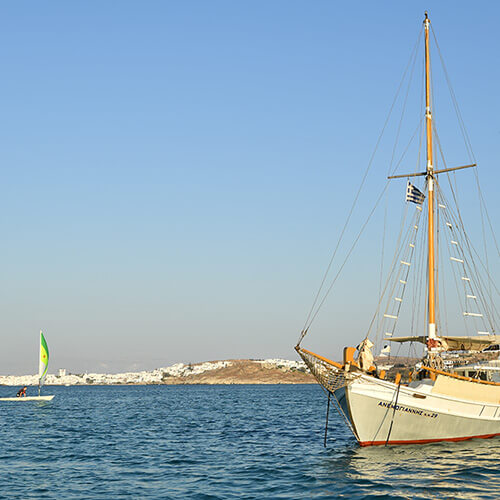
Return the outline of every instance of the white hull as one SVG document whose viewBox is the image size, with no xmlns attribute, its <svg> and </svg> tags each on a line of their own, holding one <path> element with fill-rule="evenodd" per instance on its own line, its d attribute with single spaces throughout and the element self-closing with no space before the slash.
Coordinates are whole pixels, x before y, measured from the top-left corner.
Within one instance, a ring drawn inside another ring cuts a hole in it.
<svg viewBox="0 0 500 500">
<path fill-rule="evenodd" d="M 18 402 L 31 401 L 50 401 L 56 396 L 52 395 L 49 395 L 45 396 L 38 396 L 16 397 L 12 397 L 0 398 L 0 401 L 14 401 Z"/>
<path fill-rule="evenodd" d="M 357 375 L 349 381 L 347 386 L 337 389 L 334 393 L 352 427 L 353 433 L 362 446 L 386 444 L 397 444 L 426 443 L 442 441 L 457 441 L 475 438 L 489 438 L 500 434 L 500 404 L 462 399 L 452 396 L 433 393 L 433 383 L 429 380 L 405 386 L 401 385 L 398 393 L 396 384 L 365 375 Z"/>
</svg>

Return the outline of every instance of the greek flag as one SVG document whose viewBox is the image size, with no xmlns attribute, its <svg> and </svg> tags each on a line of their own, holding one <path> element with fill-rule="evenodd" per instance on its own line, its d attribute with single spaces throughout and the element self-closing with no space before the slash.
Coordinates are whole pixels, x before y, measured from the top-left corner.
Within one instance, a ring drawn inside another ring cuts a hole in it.
<svg viewBox="0 0 500 500">
<path fill-rule="evenodd" d="M 413 185 L 408 181 L 407 185 L 406 194 L 406 202 L 411 202 L 422 205 L 425 199 L 425 196 L 418 188 Z"/>
</svg>

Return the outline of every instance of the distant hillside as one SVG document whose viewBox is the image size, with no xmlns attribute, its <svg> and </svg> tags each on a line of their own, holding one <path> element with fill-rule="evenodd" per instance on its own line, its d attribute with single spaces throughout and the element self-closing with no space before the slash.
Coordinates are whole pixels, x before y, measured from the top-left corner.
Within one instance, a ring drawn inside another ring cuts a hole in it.
<svg viewBox="0 0 500 500">
<path fill-rule="evenodd" d="M 314 383 L 315 381 L 303 362 L 280 359 L 268 359 L 266 360 L 233 360 L 215 361 L 193 364 L 178 363 L 169 367 L 156 369 L 151 371 L 131 372 L 115 374 L 101 374 L 95 373 L 54 375 L 48 374 L 46 380 L 46 385 L 114 385 L 161 384 L 170 385 L 193 384 L 301 384 Z M 38 384 L 38 378 L 34 374 L 24 376 L 0 376 L 0 385 L 17 386 L 27 385 L 33 386 Z"/>
<path fill-rule="evenodd" d="M 207 370 L 200 373 L 187 374 L 180 376 L 173 376 L 167 377 L 163 382 L 167 384 L 295 384 L 314 383 L 315 380 L 305 366 L 291 366 L 283 360 L 283 364 L 276 360 L 263 362 L 250 360 L 230 360 L 227 365 L 211 370 Z"/>
</svg>

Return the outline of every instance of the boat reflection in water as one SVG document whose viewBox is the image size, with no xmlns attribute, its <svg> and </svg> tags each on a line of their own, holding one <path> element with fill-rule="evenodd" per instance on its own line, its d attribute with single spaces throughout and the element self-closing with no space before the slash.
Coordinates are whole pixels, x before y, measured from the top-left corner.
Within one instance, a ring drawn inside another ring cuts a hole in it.
<svg viewBox="0 0 500 500">
<path fill-rule="evenodd" d="M 498 474 L 497 469 L 500 458 L 500 439 L 487 439 L 453 443 L 441 442 L 426 446 L 414 445 L 401 446 L 360 447 L 353 444 L 328 449 L 328 456 L 322 460 L 320 466 L 323 485 L 317 489 L 330 494 L 345 495 L 351 498 L 365 497 L 376 492 L 378 498 L 385 498 L 384 494 L 391 498 L 494 498 L 498 492 Z"/>
</svg>

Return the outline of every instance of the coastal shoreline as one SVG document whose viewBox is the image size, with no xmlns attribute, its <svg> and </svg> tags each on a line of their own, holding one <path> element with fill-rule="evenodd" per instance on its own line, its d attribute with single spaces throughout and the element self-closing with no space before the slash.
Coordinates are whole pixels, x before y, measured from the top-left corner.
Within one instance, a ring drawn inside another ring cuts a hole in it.
<svg viewBox="0 0 500 500">
<path fill-rule="evenodd" d="M 75 386 L 79 385 L 90 386 L 151 385 L 240 385 L 247 384 L 262 385 L 285 384 L 314 384 L 315 381 L 303 362 L 280 359 L 252 360 L 244 359 L 213 361 L 194 364 L 187 364 L 179 363 L 169 367 L 156 369 L 151 371 L 129 372 L 114 374 L 87 373 L 81 374 L 65 373 L 57 375 L 48 374 L 45 381 L 45 386 Z M 38 385 L 38 377 L 34 375 L 12 376 L 0 376 L 0 386 L 31 386 Z"/>
</svg>

